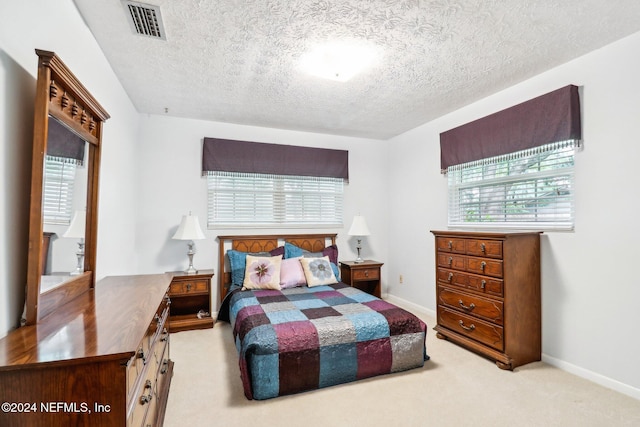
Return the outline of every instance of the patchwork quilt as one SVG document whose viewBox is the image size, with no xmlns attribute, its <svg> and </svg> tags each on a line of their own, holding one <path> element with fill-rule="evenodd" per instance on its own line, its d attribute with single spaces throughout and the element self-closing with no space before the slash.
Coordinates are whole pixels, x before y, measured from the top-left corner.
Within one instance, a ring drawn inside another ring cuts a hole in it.
<svg viewBox="0 0 640 427">
<path fill-rule="evenodd" d="M 426 324 L 407 311 L 343 283 L 338 284 L 275 290 L 254 290 L 236 291 L 229 296 L 228 312 L 238 353 L 241 375 L 245 396 L 249 399 L 265 399 L 329 386 L 374 376 L 421 367 L 427 358 L 425 345 Z"/>
</svg>

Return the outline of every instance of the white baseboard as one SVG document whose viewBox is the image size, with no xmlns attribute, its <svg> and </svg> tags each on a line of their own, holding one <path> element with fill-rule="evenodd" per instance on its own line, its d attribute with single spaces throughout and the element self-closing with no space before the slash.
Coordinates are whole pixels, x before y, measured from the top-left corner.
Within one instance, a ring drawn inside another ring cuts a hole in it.
<svg viewBox="0 0 640 427">
<path fill-rule="evenodd" d="M 543 353 L 541 357 L 543 362 L 567 372 L 618 392 L 640 400 L 640 389 L 631 386 L 610 378 L 564 361 L 550 356 Z M 387 294 L 384 299 L 393 304 L 401 306 L 407 310 L 425 314 L 435 319 L 436 315 L 435 311 L 424 307 L 395 296 Z"/>
<path fill-rule="evenodd" d="M 542 361 L 550 365 L 570 373 L 621 393 L 640 400 L 640 389 L 631 386 L 610 378 L 556 358 L 550 356 L 543 353 L 542 356 Z"/>
<path fill-rule="evenodd" d="M 435 320 L 436 315 L 435 311 L 403 299 L 389 294 L 386 294 L 384 297 L 385 300 L 393 304 L 401 306 L 409 311 L 418 312 L 434 318 Z"/>
</svg>

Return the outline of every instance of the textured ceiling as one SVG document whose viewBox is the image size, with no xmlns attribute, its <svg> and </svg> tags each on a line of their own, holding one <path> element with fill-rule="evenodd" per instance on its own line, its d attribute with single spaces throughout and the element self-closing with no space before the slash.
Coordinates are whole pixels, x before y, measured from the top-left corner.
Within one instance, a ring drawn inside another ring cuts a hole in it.
<svg viewBox="0 0 640 427">
<path fill-rule="evenodd" d="M 640 30 L 640 0 L 362 0 L 149 0 L 144 3 L 160 6 L 167 41 L 136 35 L 131 29 L 121 0 L 73 0 L 139 112 L 260 126 L 381 139 L 387 139 L 512 85 Z M 299 66 L 301 56 L 317 44 L 337 40 L 372 43 L 381 54 L 373 66 L 347 82 L 325 80 L 305 74 Z"/>
</svg>

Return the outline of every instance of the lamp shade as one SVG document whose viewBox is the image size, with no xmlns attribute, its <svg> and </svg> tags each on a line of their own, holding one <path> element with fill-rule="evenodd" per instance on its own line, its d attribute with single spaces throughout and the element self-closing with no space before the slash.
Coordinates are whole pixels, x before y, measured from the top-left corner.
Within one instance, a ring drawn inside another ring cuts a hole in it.
<svg viewBox="0 0 640 427">
<path fill-rule="evenodd" d="M 63 237 L 70 238 L 85 238 L 86 220 L 86 212 L 84 211 L 76 210 L 74 214 L 69 227 L 63 235 Z"/>
<path fill-rule="evenodd" d="M 364 217 L 360 215 L 355 215 L 352 224 L 348 232 L 349 235 L 354 236 L 369 236 L 370 232 L 367 225 Z"/>
<path fill-rule="evenodd" d="M 191 240 L 204 239 L 206 238 L 199 225 L 198 217 L 190 214 L 188 215 L 184 215 L 180 224 L 176 232 L 173 237 L 173 239 L 182 240 Z"/>
</svg>

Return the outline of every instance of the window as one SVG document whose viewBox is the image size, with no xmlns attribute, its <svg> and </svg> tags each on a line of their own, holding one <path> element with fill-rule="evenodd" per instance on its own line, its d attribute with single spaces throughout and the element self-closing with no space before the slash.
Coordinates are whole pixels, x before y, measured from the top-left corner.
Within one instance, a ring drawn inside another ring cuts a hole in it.
<svg viewBox="0 0 640 427">
<path fill-rule="evenodd" d="M 574 155 L 579 142 L 573 140 L 548 144 L 514 153 L 447 167 L 449 195 L 449 227 L 467 227 L 490 226 L 519 228 L 552 229 L 573 229 L 574 223 Z"/>
<path fill-rule="evenodd" d="M 73 163 L 60 158 L 47 156 L 45 161 L 44 180 L 43 203 L 43 220 L 45 224 L 64 225 L 69 225 L 73 210 L 73 201 L 74 185 L 77 165 Z"/>
<path fill-rule="evenodd" d="M 344 179 L 329 177 L 314 177 L 228 172 L 210 172 L 207 176 L 208 188 L 208 228 L 215 228 L 241 226 L 249 226 L 258 228 L 281 227 L 325 227 L 342 226 L 343 196 Z"/>
</svg>

